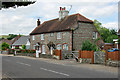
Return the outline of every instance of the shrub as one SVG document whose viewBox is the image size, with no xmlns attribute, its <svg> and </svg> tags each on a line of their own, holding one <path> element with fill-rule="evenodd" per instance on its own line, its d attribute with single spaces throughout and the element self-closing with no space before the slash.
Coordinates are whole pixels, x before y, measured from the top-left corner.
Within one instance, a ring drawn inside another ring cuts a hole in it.
<svg viewBox="0 0 120 80">
<path fill-rule="evenodd" d="M 96 45 L 92 43 L 88 40 L 86 40 L 86 41 L 82 43 L 82 50 L 93 51 L 91 50 L 96 51 L 98 50 L 98 49 Z"/>
<path fill-rule="evenodd" d="M 26 46 L 24 45 L 22 45 L 22 49 L 26 49 Z"/>
<path fill-rule="evenodd" d="M 8 44 L 5 42 L 3 42 L 1 46 L 2 47 L 2 51 L 3 50 L 9 49 L 9 44 Z"/>
<path fill-rule="evenodd" d="M 17 47 L 16 45 L 15 49 L 19 49 L 18 45 Z"/>
</svg>

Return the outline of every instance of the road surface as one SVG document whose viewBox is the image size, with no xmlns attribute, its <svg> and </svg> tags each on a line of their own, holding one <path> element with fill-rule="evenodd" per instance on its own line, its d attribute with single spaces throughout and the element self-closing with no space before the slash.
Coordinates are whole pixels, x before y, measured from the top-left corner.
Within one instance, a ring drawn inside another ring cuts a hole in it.
<svg viewBox="0 0 120 80">
<path fill-rule="evenodd" d="M 44 60 L 34 59 L 26 58 L 14 56 L 2 56 L 2 74 L 6 75 L 11 78 L 118 78 L 118 74 L 117 72 L 115 73 L 105 71 L 95 70 L 89 68 L 79 67 L 72 66 L 68 65 L 70 66 L 65 65 L 57 64 L 50 63 L 50 59 L 49 62 L 43 61 Z M 82 65 L 81 63 L 80 65 Z"/>
</svg>

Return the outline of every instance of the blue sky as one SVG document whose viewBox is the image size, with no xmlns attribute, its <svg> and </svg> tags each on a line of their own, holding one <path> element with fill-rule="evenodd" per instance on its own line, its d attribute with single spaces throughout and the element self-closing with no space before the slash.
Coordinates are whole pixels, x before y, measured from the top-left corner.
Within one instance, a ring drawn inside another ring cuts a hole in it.
<svg viewBox="0 0 120 80">
<path fill-rule="evenodd" d="M 70 9 L 70 5 L 72 5 L 72 9 L 70 11 L 69 15 L 79 13 L 92 20 L 96 19 L 97 20 L 102 23 L 103 26 L 110 29 L 118 29 L 118 0 L 112 0 L 102 1 L 102 0 L 98 2 L 98 0 L 68 0 L 50 0 L 37 0 L 37 2 L 31 5 L 24 7 L 24 6 L 16 8 L 17 9 L 12 8 L 6 9 L 2 9 L 0 12 L 0 27 L 2 30 L 2 35 L 11 34 L 21 34 L 28 35 L 36 26 L 36 22 L 39 17 L 42 23 L 47 20 L 51 20 L 52 19 L 57 18 L 59 17 L 58 10 L 59 12 L 59 7 L 66 7 L 67 11 L 68 10 Z"/>
</svg>

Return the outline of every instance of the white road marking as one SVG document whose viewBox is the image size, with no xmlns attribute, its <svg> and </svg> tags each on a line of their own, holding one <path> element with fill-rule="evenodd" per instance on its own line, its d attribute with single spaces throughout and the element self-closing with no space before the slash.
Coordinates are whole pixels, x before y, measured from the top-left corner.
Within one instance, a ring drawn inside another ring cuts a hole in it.
<svg viewBox="0 0 120 80">
<path fill-rule="evenodd" d="M 19 62 L 15 62 L 17 63 L 28 66 L 32 66 L 30 65 L 25 63 Z"/>
<path fill-rule="evenodd" d="M 40 68 L 40 69 L 51 72 L 58 74 L 59 74 L 66 76 L 70 76 L 67 74 L 63 73 L 51 70 L 46 69 L 44 68 Z"/>
</svg>

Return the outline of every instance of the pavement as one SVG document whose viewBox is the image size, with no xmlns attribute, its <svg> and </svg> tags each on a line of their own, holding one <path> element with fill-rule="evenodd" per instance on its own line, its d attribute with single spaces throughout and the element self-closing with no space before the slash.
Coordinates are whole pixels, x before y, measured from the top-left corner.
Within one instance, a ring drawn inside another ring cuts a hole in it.
<svg viewBox="0 0 120 80">
<path fill-rule="evenodd" d="M 7 77 L 16 78 L 118 78 L 118 69 L 117 67 L 113 67 L 101 65 L 91 64 L 81 64 L 77 62 L 74 60 L 58 60 L 54 59 L 40 58 L 36 58 L 24 56 L 18 56 L 8 55 L 4 55 L 0 54 L 1 57 L 2 55 L 2 66 L 3 66 L 2 70 L 3 74 L 7 75 Z"/>
</svg>

